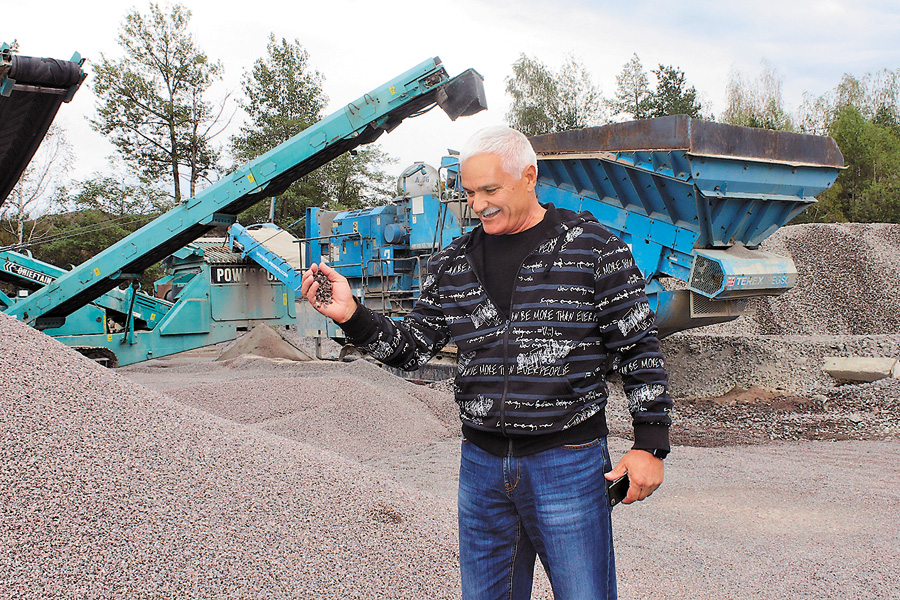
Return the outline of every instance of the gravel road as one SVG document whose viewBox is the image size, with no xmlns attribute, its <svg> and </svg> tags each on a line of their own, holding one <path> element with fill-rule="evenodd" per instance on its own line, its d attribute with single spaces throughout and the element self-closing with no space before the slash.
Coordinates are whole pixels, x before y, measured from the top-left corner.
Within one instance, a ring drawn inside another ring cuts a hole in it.
<svg viewBox="0 0 900 600">
<path fill-rule="evenodd" d="M 900 531 L 894 519 L 900 507 L 900 442 L 844 441 L 839 442 L 781 442 L 758 446 L 705 448 L 677 446 L 666 462 L 666 482 L 648 501 L 614 509 L 614 527 L 620 599 L 689 598 L 698 600 L 781 599 L 801 600 L 842 599 L 895 599 L 900 588 Z M 409 454 L 369 462 L 401 483 L 455 499 L 458 440 L 452 440 Z M 610 437 L 612 456 L 621 456 L 631 445 L 627 439 Z M 534 598 L 552 598 L 548 593 Z"/>
</svg>

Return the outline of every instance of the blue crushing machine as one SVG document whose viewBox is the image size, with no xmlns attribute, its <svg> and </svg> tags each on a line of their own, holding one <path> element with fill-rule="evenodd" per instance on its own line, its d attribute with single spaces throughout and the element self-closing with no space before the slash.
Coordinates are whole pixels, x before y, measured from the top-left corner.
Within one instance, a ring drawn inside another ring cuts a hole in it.
<svg viewBox="0 0 900 600">
<path fill-rule="evenodd" d="M 843 165 L 842 155 L 831 138 L 734 126 L 674 116 L 557 133 L 531 138 L 538 156 L 538 199 L 577 211 L 588 211 L 630 246 L 644 277 L 661 335 L 738 318 L 751 297 L 782 294 L 796 284 L 797 272 L 791 259 L 760 251 L 759 244 L 815 201 L 815 195 L 830 187 Z M 310 208 L 306 220 L 306 235 L 282 256 L 265 248 L 264 238 L 276 234 L 274 225 L 257 226 L 255 239 L 245 227 L 233 226 L 229 231 L 236 248 L 274 273 L 292 273 L 282 281 L 299 290 L 299 273 L 284 265 L 287 257 L 305 266 L 323 259 L 347 278 L 360 303 L 399 319 L 413 306 L 428 257 L 455 237 L 478 225 L 464 198 L 458 180 L 458 158 L 447 155 L 438 170 L 418 162 L 400 176 L 397 196 L 389 205 L 339 213 Z M 306 303 L 298 304 L 298 330 L 309 337 L 342 339 L 342 331 Z"/>
<path fill-rule="evenodd" d="M 573 210 L 588 210 L 629 245 L 644 276 L 661 335 L 734 319 L 745 311 L 750 297 L 782 294 L 796 284 L 797 272 L 792 260 L 758 250 L 761 242 L 816 201 L 815 196 L 830 187 L 843 167 L 842 156 L 833 138 L 743 127 L 698 120 L 679 115 L 534 137 L 532 141 L 539 158 L 539 198 Z M 669 290 L 664 285 L 666 279 L 682 282 L 685 289 Z"/>
<path fill-rule="evenodd" d="M 43 330 L 49 335 L 109 367 L 123 366 L 199 347 L 232 340 L 256 324 L 292 325 L 296 318 L 294 292 L 254 263 L 230 251 L 223 238 L 204 237 L 167 257 L 162 264 L 167 275 L 155 283 L 156 296 L 141 291 L 133 284 L 114 288 L 69 315 L 61 326 Z M 24 254 L 0 250 L 0 281 L 13 284 L 26 299 L 29 290 L 35 291 L 64 275 L 67 271 Z M 0 311 L 12 307 L 16 301 L 0 291 Z"/>
</svg>

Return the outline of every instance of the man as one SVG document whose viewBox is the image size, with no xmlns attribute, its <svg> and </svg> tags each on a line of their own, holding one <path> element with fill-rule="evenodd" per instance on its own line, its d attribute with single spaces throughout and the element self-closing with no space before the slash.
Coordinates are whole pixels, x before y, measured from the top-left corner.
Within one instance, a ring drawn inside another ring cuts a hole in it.
<svg viewBox="0 0 900 600">
<path fill-rule="evenodd" d="M 464 600 L 529 599 L 536 556 L 540 556 L 558 600 L 617 597 L 607 483 L 628 472 L 630 483 L 625 505 L 646 498 L 663 482 L 663 459 L 669 450 L 667 377 L 643 283 L 628 246 L 601 226 L 593 216 L 539 204 L 536 194 L 537 160 L 525 135 L 506 127 L 492 127 L 474 134 L 460 155 L 462 186 L 482 226 L 454 241 L 431 258 L 416 308 L 399 325 L 356 304 L 345 279 L 324 263 L 305 272 L 301 293 L 315 304 L 317 270 L 326 275 L 333 288 L 331 302 L 316 307 L 341 325 L 350 341 L 379 360 L 404 369 L 416 369 L 452 339 L 459 348 L 455 395 L 460 407 L 463 436 L 459 489 L 460 554 Z M 608 394 L 605 378 L 610 367 L 621 373 L 635 427 L 635 445 L 612 470 L 607 445 L 605 410 Z"/>
</svg>

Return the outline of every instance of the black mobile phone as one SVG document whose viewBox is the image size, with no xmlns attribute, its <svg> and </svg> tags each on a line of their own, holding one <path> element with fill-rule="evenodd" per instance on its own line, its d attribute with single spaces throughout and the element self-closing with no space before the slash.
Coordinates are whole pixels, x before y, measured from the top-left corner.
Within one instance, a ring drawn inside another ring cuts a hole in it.
<svg viewBox="0 0 900 600">
<path fill-rule="evenodd" d="M 614 506 L 623 500 L 627 495 L 630 483 L 627 473 L 621 477 L 608 483 L 608 494 L 610 506 Z"/>
</svg>

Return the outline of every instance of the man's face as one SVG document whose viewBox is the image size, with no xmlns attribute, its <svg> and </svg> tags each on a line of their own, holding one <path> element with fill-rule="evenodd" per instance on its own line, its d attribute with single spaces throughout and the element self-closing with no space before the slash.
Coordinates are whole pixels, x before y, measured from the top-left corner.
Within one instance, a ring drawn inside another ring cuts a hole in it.
<svg viewBox="0 0 900 600">
<path fill-rule="evenodd" d="M 538 202 L 534 192 L 536 184 L 536 170 L 530 164 L 518 179 L 502 169 L 500 156 L 495 154 L 478 154 L 467 159 L 461 166 L 460 175 L 468 204 L 480 218 L 485 232 L 494 235 L 514 234 L 526 230 L 540 222 L 545 211 Z"/>
</svg>

